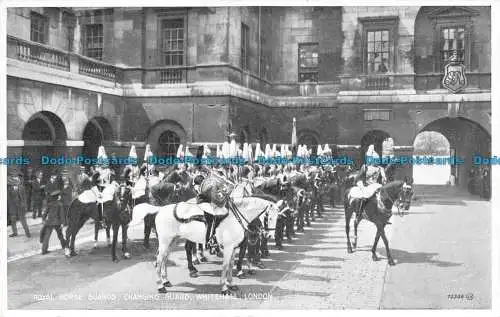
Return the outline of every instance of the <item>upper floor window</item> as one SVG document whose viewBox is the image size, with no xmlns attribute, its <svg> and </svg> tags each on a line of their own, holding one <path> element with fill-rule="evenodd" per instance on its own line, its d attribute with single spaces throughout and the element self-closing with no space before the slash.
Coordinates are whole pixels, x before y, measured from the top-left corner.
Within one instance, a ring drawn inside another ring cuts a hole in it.
<svg viewBox="0 0 500 317">
<path fill-rule="evenodd" d="M 166 19 L 162 21 L 162 57 L 164 66 L 175 66 L 184 65 L 184 19 Z"/>
<path fill-rule="evenodd" d="M 84 38 L 84 54 L 85 56 L 99 60 L 102 60 L 103 54 L 103 24 L 89 24 L 91 25 L 86 25 L 85 29 Z"/>
<path fill-rule="evenodd" d="M 249 28 L 246 24 L 242 23 L 241 26 L 241 44 L 240 65 L 243 70 L 248 70 L 249 66 Z"/>
<path fill-rule="evenodd" d="M 367 56 L 366 61 L 367 63 L 366 68 L 369 74 L 380 73 L 386 73 L 388 70 L 388 64 L 390 51 L 389 48 L 389 30 L 378 30 L 374 31 L 367 31 Z"/>
<path fill-rule="evenodd" d="M 318 43 L 304 43 L 299 45 L 299 68 L 298 72 L 299 78 L 298 77 L 299 82 L 318 82 L 319 78 L 319 61 L 319 54 Z"/>
<path fill-rule="evenodd" d="M 441 30 L 441 67 L 443 68 L 449 61 L 452 56 L 456 54 L 457 60 L 464 64 L 465 60 L 465 28 L 460 26 L 455 27 L 443 27 Z"/>
<path fill-rule="evenodd" d="M 48 26 L 48 22 L 46 17 L 37 13 L 33 12 L 31 12 L 31 30 L 30 37 L 31 41 L 37 42 L 40 43 L 46 43 L 47 39 Z"/>
<path fill-rule="evenodd" d="M 359 19 L 363 26 L 362 47 L 363 72 L 366 74 L 382 74 L 396 70 L 395 63 L 395 58 L 394 54 L 395 50 L 395 45 L 397 34 L 397 28 L 399 21 L 399 16 L 385 16 L 383 17 L 373 17 L 361 18 Z"/>
<path fill-rule="evenodd" d="M 480 11 L 472 7 L 466 6 L 462 7 L 454 6 L 448 7 L 430 7 L 429 16 L 434 31 L 433 52 L 433 62 L 434 66 L 433 70 L 436 72 L 443 72 L 445 66 L 449 63 L 452 56 L 456 55 L 457 60 L 463 64 L 469 72 L 471 68 L 471 56 L 474 28 L 474 24 L 473 20 L 480 15 Z"/>
</svg>

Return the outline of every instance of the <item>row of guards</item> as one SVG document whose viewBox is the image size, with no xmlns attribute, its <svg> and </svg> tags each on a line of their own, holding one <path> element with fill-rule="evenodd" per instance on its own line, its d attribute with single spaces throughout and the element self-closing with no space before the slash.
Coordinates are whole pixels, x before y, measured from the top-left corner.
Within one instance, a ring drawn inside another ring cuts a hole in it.
<svg viewBox="0 0 500 317">
<path fill-rule="evenodd" d="M 255 150 L 253 145 L 248 143 L 238 144 L 235 139 L 235 134 L 230 135 L 231 141 L 218 144 L 216 144 L 215 157 L 213 152 L 207 144 L 198 147 L 196 155 L 191 152 L 189 146 L 179 145 L 176 155 L 176 158 L 189 166 L 193 166 L 195 161 L 186 158 L 209 159 L 214 158 L 223 160 L 239 158 L 238 165 L 241 165 L 241 159 L 246 164 L 250 164 L 262 162 L 272 165 L 282 165 L 282 163 L 273 163 L 272 159 L 279 158 L 284 159 L 289 163 L 294 158 L 298 158 L 303 162 L 312 157 L 313 150 L 306 145 L 301 145 L 297 144 L 296 126 L 296 119 L 293 117 L 293 126 L 291 144 L 272 145 L 268 144 L 262 149 L 260 143 L 256 143 Z M 146 177 L 150 176 L 154 167 L 152 158 L 155 156 L 151 149 L 151 145 L 147 144 L 145 150 L 143 161 L 141 167 L 145 165 L 147 170 Z M 130 178 L 137 179 L 140 175 L 140 171 L 137 153 L 135 145 L 132 145 L 129 153 L 129 157 L 138 164 L 133 164 L 128 166 L 132 171 Z M 316 152 L 316 158 L 330 158 L 333 154 L 329 145 L 325 144 L 324 146 L 318 145 Z M 110 172 L 108 168 L 99 169 L 101 183 L 110 183 Z M 104 146 L 101 145 L 98 150 L 98 161 L 105 162 L 108 158 Z M 219 165 L 236 165 L 227 160 L 222 164 L 218 164 L 212 161 L 211 164 Z M 105 163 L 97 165 L 97 167 L 110 166 Z M 273 162 L 284 162 L 282 160 Z"/>
</svg>

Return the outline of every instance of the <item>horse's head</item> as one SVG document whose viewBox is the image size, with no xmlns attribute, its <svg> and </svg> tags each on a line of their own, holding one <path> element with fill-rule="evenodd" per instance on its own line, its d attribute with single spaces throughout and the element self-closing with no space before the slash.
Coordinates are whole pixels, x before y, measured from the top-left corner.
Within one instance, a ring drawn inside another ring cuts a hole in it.
<svg viewBox="0 0 500 317">
<path fill-rule="evenodd" d="M 410 178 L 406 178 L 405 176 L 405 179 L 402 185 L 402 187 L 399 193 L 398 202 L 397 208 L 398 206 L 398 208 L 406 211 L 409 210 L 413 193 L 414 188 L 413 187 L 413 180 Z"/>
<path fill-rule="evenodd" d="M 118 204 L 123 205 L 130 205 L 130 204 L 132 200 L 132 190 L 131 186 L 130 186 L 125 183 L 123 183 L 118 186 L 117 187 L 115 193 L 115 198 Z"/>
</svg>

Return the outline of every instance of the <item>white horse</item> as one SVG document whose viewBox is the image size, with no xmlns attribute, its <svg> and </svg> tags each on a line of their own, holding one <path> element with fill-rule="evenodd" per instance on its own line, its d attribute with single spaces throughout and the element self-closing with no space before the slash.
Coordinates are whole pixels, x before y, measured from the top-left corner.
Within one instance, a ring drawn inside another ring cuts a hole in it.
<svg viewBox="0 0 500 317">
<path fill-rule="evenodd" d="M 161 294 L 166 292 L 166 288 L 171 286 L 167 276 L 167 260 L 175 241 L 179 238 L 184 238 L 196 243 L 205 243 L 206 229 L 203 210 L 194 203 L 190 202 L 183 202 L 160 207 L 144 203 L 134 206 L 132 224 L 140 222 L 147 214 L 157 214 L 155 222 L 158 236 L 159 247 L 156 264 L 158 279 L 158 290 Z M 236 212 L 231 210 L 226 218 L 222 220 L 215 233 L 217 241 L 223 246 L 223 260 L 221 276 L 222 293 L 226 295 L 232 290 L 238 290 L 237 286 L 233 285 L 232 270 L 234 263 L 235 250 L 244 238 L 245 230 L 249 223 L 267 211 L 269 212 L 269 225 L 274 228 L 276 226 L 279 204 L 266 199 L 255 197 L 243 197 L 234 201 Z"/>
</svg>

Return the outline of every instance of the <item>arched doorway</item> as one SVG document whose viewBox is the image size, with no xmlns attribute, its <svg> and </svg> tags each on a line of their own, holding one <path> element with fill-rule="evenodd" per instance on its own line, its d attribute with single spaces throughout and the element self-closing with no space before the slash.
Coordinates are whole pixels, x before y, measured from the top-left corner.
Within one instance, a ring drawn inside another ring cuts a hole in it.
<svg viewBox="0 0 500 317">
<path fill-rule="evenodd" d="M 317 134 L 311 131 L 306 131 L 299 134 L 298 143 L 298 144 L 303 145 L 307 145 L 307 149 L 312 149 L 311 154 L 312 157 L 315 157 L 317 154 L 317 149 L 319 142 Z"/>
<path fill-rule="evenodd" d="M 387 132 L 379 130 L 372 130 L 364 135 L 361 140 L 361 157 L 364 161 L 365 154 L 369 146 L 373 144 L 376 152 L 381 156 L 385 156 L 394 155 L 393 149 L 394 143 L 393 139 L 391 137 Z"/>
<path fill-rule="evenodd" d="M 169 130 L 167 130 L 160 135 L 158 141 L 158 151 L 159 157 L 165 157 L 176 156 L 178 148 L 179 148 L 181 140 L 178 134 L 173 131 Z"/>
<path fill-rule="evenodd" d="M 66 129 L 61 119 L 53 113 L 48 111 L 42 111 L 33 115 L 27 122 L 24 127 L 22 135 L 24 142 L 23 151 L 22 149 L 23 156 L 30 159 L 33 170 L 42 170 L 46 176 L 52 173 L 62 171 L 64 165 L 50 164 L 44 164 L 41 160 L 43 156 L 54 158 L 64 154 L 65 150 L 67 135 Z"/>
<path fill-rule="evenodd" d="M 451 148 L 448 139 L 441 133 L 434 131 L 421 131 L 416 137 L 413 145 L 414 149 L 413 156 L 416 160 L 419 157 L 432 158 L 434 159 L 450 157 L 450 152 Z M 436 185 L 445 185 L 450 179 L 452 165 L 448 164 L 413 164 L 413 179 L 415 184 Z"/>
<path fill-rule="evenodd" d="M 155 123 L 147 132 L 147 144 L 149 144 L 154 155 L 160 157 L 176 156 L 178 148 L 181 144 L 186 144 L 188 137 L 185 129 L 177 122 L 169 119 L 165 119 Z M 190 149 L 193 155 L 197 152 L 193 153 L 193 149 Z"/>
<path fill-rule="evenodd" d="M 112 140 L 114 136 L 112 127 L 108 120 L 104 118 L 100 117 L 95 117 L 89 121 L 85 127 L 83 134 L 83 138 L 84 144 L 82 151 L 82 156 L 89 158 L 93 158 L 97 157 L 99 145 L 104 145 L 105 141 Z M 111 153 L 107 153 L 108 156 Z"/>
<path fill-rule="evenodd" d="M 487 166 L 474 165 L 473 158 L 476 154 L 485 157 L 491 157 L 491 136 L 486 129 L 476 122 L 466 118 L 460 117 L 452 118 L 446 117 L 432 121 L 419 131 L 419 133 L 425 131 L 433 131 L 438 132 L 444 136 L 449 141 L 450 147 L 450 156 L 454 156 L 459 160 L 464 162 L 461 164 L 457 164 L 451 167 L 451 172 L 455 177 L 456 185 L 463 189 L 467 189 L 469 171 L 473 168 L 490 168 Z"/>
</svg>

